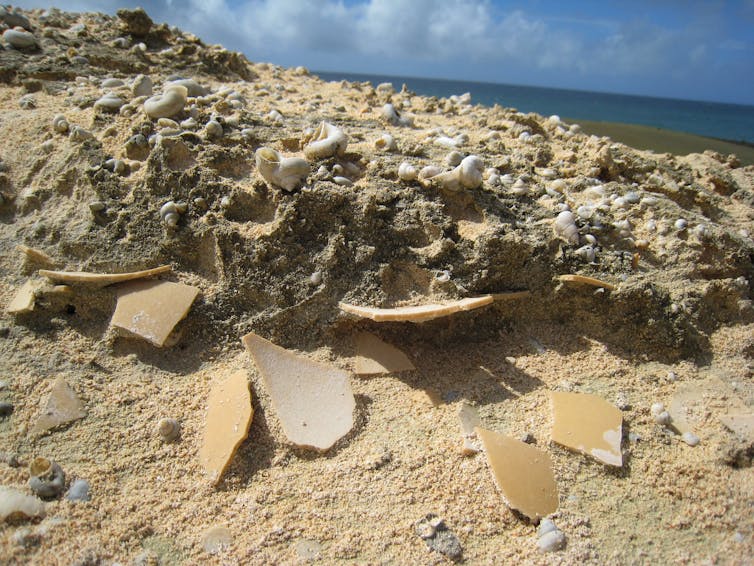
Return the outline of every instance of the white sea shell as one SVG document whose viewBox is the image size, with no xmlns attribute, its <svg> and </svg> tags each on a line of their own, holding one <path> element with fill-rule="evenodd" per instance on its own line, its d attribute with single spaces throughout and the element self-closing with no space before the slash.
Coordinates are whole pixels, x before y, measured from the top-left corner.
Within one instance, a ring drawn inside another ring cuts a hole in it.
<svg viewBox="0 0 754 566">
<path fill-rule="evenodd" d="M 132 84 L 132 92 L 135 97 L 144 96 L 151 96 L 153 92 L 153 83 L 150 77 L 142 74 L 136 76 Z"/>
<path fill-rule="evenodd" d="M 52 123 L 53 130 L 59 133 L 67 133 L 69 128 L 69 124 L 63 114 L 58 114 L 53 118 Z"/>
<path fill-rule="evenodd" d="M 165 87 L 164 92 L 159 95 L 152 96 L 144 102 L 144 109 L 147 115 L 151 118 L 169 118 L 181 112 L 185 106 L 188 94 L 185 86 L 172 84 Z"/>
<path fill-rule="evenodd" d="M 418 176 L 418 171 L 414 166 L 407 162 L 402 162 L 398 169 L 398 177 L 403 181 L 410 182 L 416 180 Z"/>
<path fill-rule="evenodd" d="M 344 132 L 339 128 L 333 125 L 323 121 L 311 134 L 305 137 L 304 155 L 309 159 L 315 160 L 344 154 L 348 143 L 348 139 Z"/>
<path fill-rule="evenodd" d="M 428 183 L 450 191 L 457 191 L 463 188 L 472 189 L 478 188 L 482 183 L 483 179 L 484 163 L 478 156 L 471 155 L 464 158 L 457 167 L 452 170 L 432 176 L 425 179 Z"/>
<path fill-rule="evenodd" d="M 8 29 L 4 31 L 3 35 L 4 41 L 14 48 L 19 49 L 32 47 L 36 45 L 36 40 L 34 35 L 20 27 L 13 29 Z"/>
<path fill-rule="evenodd" d="M 578 244 L 579 240 L 578 227 L 576 224 L 574 214 L 570 211 L 561 211 L 553 223 L 553 228 L 556 235 L 573 244 Z"/>
<path fill-rule="evenodd" d="M 125 103 L 125 101 L 114 93 L 107 93 L 95 102 L 94 105 L 95 108 L 100 109 L 107 112 L 117 112 Z"/>
<path fill-rule="evenodd" d="M 402 116 L 395 108 L 392 104 L 389 103 L 384 105 L 381 111 L 381 114 L 384 120 L 390 124 L 395 126 L 406 127 L 413 127 L 413 118 L 409 116 Z"/>
<path fill-rule="evenodd" d="M 201 85 L 192 79 L 177 79 L 166 84 L 165 90 L 167 90 L 168 86 L 177 85 L 184 86 L 187 90 L 187 95 L 193 97 L 205 96 L 209 93 L 209 89 Z"/>
<path fill-rule="evenodd" d="M 381 135 L 374 143 L 376 149 L 387 152 L 397 150 L 397 145 L 392 135 L 386 133 Z"/>
<path fill-rule="evenodd" d="M 310 171 L 309 163 L 304 159 L 293 157 L 285 158 L 278 152 L 270 148 L 262 147 L 255 152 L 255 158 L 257 169 L 262 177 L 270 184 L 281 188 L 287 191 L 292 191 L 303 183 Z"/>
</svg>

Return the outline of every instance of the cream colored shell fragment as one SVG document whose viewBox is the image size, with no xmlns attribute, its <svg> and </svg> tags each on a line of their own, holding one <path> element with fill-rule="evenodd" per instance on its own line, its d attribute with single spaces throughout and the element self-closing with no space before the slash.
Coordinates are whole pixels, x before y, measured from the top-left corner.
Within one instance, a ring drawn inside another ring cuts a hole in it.
<svg viewBox="0 0 754 566">
<path fill-rule="evenodd" d="M 30 279 L 23 284 L 16 293 L 10 303 L 6 306 L 6 311 L 11 314 L 16 314 L 27 313 L 33 311 L 35 304 L 36 294 L 43 286 L 41 281 Z"/>
<path fill-rule="evenodd" d="M 236 451 L 247 435 L 253 416 L 253 411 L 247 376 L 244 371 L 238 371 L 213 385 L 209 395 L 208 408 L 202 445 L 199 452 L 199 459 L 202 466 L 209 475 L 212 482 L 217 484 L 230 463 Z"/>
<path fill-rule="evenodd" d="M 43 433 L 54 428 L 85 417 L 86 414 L 82 403 L 74 391 L 61 376 L 54 383 L 45 407 L 41 412 L 32 430 L 34 434 Z"/>
<path fill-rule="evenodd" d="M 109 274 L 105 274 L 85 272 L 74 272 L 43 270 L 39 270 L 39 274 L 52 280 L 69 283 L 85 283 L 104 286 L 122 282 L 154 276 L 171 271 L 171 265 L 158 266 L 158 267 L 140 271 L 132 272 Z"/>
<path fill-rule="evenodd" d="M 533 520 L 544 517 L 556 511 L 559 505 L 558 490 L 554 475 L 550 456 L 545 452 L 513 438 L 475 426 L 475 432 L 482 443 L 495 481 L 509 507 L 518 511 Z"/>
<path fill-rule="evenodd" d="M 35 496 L 27 495 L 15 489 L 4 486 L 0 486 L 0 521 L 13 520 L 19 517 L 31 518 L 44 517 L 45 513 L 45 503 Z"/>
<path fill-rule="evenodd" d="M 348 138 L 342 130 L 336 126 L 323 121 L 312 133 L 304 138 L 306 143 L 304 147 L 304 153 L 307 159 L 316 160 L 344 154 L 348 143 Z"/>
<path fill-rule="evenodd" d="M 258 149 L 255 153 L 255 160 L 257 169 L 260 174 L 269 184 L 282 188 L 287 191 L 292 191 L 302 184 L 311 170 L 307 161 L 301 158 L 293 157 L 285 158 L 278 151 L 265 147 Z"/>
<path fill-rule="evenodd" d="M 483 181 L 484 164 L 478 156 L 471 155 L 464 158 L 457 167 L 452 170 L 428 177 L 424 179 L 426 185 L 433 185 L 449 191 L 458 191 L 462 189 L 475 189 L 482 185 Z"/>
<path fill-rule="evenodd" d="M 385 342 L 373 334 L 361 332 L 356 335 L 356 351 L 357 355 L 353 371 L 358 375 L 368 375 L 392 373 L 416 369 L 408 357 L 400 350 L 394 346 Z"/>
<path fill-rule="evenodd" d="M 295 445 L 324 451 L 331 447 L 352 429 L 355 401 L 350 385 L 348 372 L 313 361 L 275 345 L 253 333 L 248 333 L 242 340 L 260 373 L 287 438 Z"/>
<path fill-rule="evenodd" d="M 622 414 L 619 409 L 597 395 L 554 391 L 550 392 L 553 408 L 553 418 L 552 441 L 588 455 L 606 464 L 618 467 L 622 466 L 621 442 L 622 438 Z"/>
<path fill-rule="evenodd" d="M 367 318 L 378 322 L 397 321 L 422 322 L 451 315 L 458 312 L 471 310 L 491 304 L 494 299 L 492 294 L 478 297 L 467 298 L 443 304 L 433 304 L 401 307 L 382 309 L 384 308 L 363 307 L 345 303 L 339 303 L 339 307 L 343 311 L 363 318 Z"/>
<path fill-rule="evenodd" d="M 111 320 L 111 325 L 125 330 L 143 338 L 158 347 L 162 347 L 176 324 L 186 316 L 193 302 L 199 293 L 199 288 L 182 284 L 163 281 L 132 281 L 119 286 L 116 308 Z"/>
<path fill-rule="evenodd" d="M 176 115 L 182 111 L 187 101 L 188 92 L 185 86 L 174 84 L 169 84 L 164 89 L 163 93 L 149 98 L 144 102 L 144 110 L 149 117 L 154 119 L 163 118 L 169 118 Z"/>
</svg>

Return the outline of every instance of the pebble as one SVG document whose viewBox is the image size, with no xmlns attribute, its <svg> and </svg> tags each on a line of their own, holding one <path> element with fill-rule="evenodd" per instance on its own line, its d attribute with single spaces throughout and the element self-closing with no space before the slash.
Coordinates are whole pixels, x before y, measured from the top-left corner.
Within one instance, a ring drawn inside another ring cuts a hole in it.
<svg viewBox="0 0 754 566">
<path fill-rule="evenodd" d="M 443 520 L 433 514 L 428 514 L 415 524 L 415 530 L 418 536 L 425 540 L 429 548 L 446 556 L 452 560 L 459 560 L 463 552 L 460 542 L 454 533 L 448 529 Z"/>
<path fill-rule="evenodd" d="M 71 485 L 65 498 L 71 501 L 89 501 L 90 497 L 89 492 L 90 486 L 88 481 L 83 479 L 76 479 Z"/>
<path fill-rule="evenodd" d="M 692 446 L 697 446 L 700 442 L 700 438 L 696 435 L 689 431 L 687 431 L 682 434 L 682 439 L 687 445 Z"/>
<path fill-rule="evenodd" d="M 687 229 L 688 223 L 685 219 L 681 218 L 674 223 L 674 225 L 677 231 L 683 231 Z"/>
<path fill-rule="evenodd" d="M 157 423 L 156 430 L 164 442 L 171 442 L 177 439 L 180 435 L 180 424 L 176 419 L 168 418 L 163 418 Z"/>
<path fill-rule="evenodd" d="M 309 280 L 311 285 L 320 285 L 322 281 L 322 272 L 320 271 L 314 271 L 310 276 Z"/>
<path fill-rule="evenodd" d="M 553 552 L 561 549 L 565 546 L 566 538 L 564 533 L 556 528 L 547 532 L 538 538 L 537 545 L 539 551 L 544 553 Z"/>
<path fill-rule="evenodd" d="M 14 409 L 14 405 L 13 404 L 9 402 L 3 401 L 4 402 L 0 402 L 0 417 L 6 417 L 12 414 L 12 413 Z"/>
<path fill-rule="evenodd" d="M 57 497 L 65 489 L 65 474 L 60 466 L 55 462 L 42 458 L 35 458 L 30 465 L 30 472 L 29 487 L 33 493 L 43 499 L 49 499 Z"/>
<path fill-rule="evenodd" d="M 544 518 L 540 523 L 538 529 L 538 536 L 541 537 L 548 533 L 552 531 L 558 530 L 554 522 L 548 518 Z"/>
<path fill-rule="evenodd" d="M 655 422 L 661 425 L 665 426 L 670 424 L 671 418 L 670 414 L 666 411 L 662 411 L 654 416 Z"/>
</svg>

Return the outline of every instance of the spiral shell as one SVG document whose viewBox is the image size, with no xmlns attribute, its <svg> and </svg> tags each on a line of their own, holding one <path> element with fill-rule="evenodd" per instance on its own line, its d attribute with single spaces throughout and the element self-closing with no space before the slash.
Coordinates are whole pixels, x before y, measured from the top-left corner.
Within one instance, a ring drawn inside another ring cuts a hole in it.
<svg viewBox="0 0 754 566">
<path fill-rule="evenodd" d="M 553 224 L 553 229 L 556 235 L 570 243 L 574 244 L 578 244 L 579 240 L 578 227 L 576 224 L 574 214 L 570 211 L 565 210 L 559 213 Z"/>
</svg>

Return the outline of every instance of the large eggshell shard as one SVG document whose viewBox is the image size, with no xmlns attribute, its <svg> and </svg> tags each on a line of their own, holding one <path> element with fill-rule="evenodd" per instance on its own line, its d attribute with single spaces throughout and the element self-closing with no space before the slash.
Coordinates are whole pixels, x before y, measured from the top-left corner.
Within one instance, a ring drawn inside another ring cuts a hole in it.
<svg viewBox="0 0 754 566">
<path fill-rule="evenodd" d="M 356 346 L 357 354 L 354 372 L 359 375 L 382 374 L 413 370 L 415 366 L 403 352 L 370 333 L 363 332 L 356 335 Z"/>
<path fill-rule="evenodd" d="M 199 454 L 200 462 L 214 484 L 220 480 L 238 448 L 247 435 L 253 416 L 253 411 L 247 378 L 244 372 L 237 372 L 215 384 L 210 390 L 203 442 Z"/>
<path fill-rule="evenodd" d="M 133 281 L 119 286 L 116 308 L 110 325 L 126 330 L 147 340 L 158 347 L 162 346 L 177 323 L 185 317 L 199 292 L 198 288 L 178 283 L 162 281 Z"/>
<path fill-rule="evenodd" d="M 384 308 L 363 307 L 346 303 L 339 303 L 340 309 L 347 313 L 379 322 L 396 321 L 422 322 L 450 315 L 462 311 L 466 311 L 482 307 L 492 303 L 494 299 L 491 295 L 469 298 L 442 304 L 434 304 L 383 309 Z"/>
<path fill-rule="evenodd" d="M 533 520 L 539 519 L 556 511 L 558 507 L 558 491 L 553 472 L 550 456 L 545 452 L 516 439 L 481 428 L 476 426 L 475 432 L 481 440 L 496 483 L 509 507 L 518 511 Z"/>
<path fill-rule="evenodd" d="M 551 392 L 553 411 L 552 441 L 588 455 L 606 464 L 621 467 L 622 463 L 621 441 L 622 437 L 622 414 L 620 410 L 600 397 L 590 394 L 562 392 Z"/>
<path fill-rule="evenodd" d="M 54 383 L 44 410 L 43 410 L 31 431 L 36 434 L 42 433 L 57 427 L 82 418 L 86 416 L 83 405 L 71 387 L 70 387 L 61 376 Z"/>
<path fill-rule="evenodd" d="M 21 517 L 30 518 L 44 517 L 45 513 L 45 503 L 36 497 L 25 494 L 17 490 L 4 486 L 0 486 L 0 521 Z"/>
<path fill-rule="evenodd" d="M 258 368 L 287 437 L 294 444 L 301 447 L 326 450 L 352 429 L 355 403 L 348 376 L 345 371 L 313 361 L 275 345 L 253 333 L 248 333 L 242 340 Z"/>
</svg>

